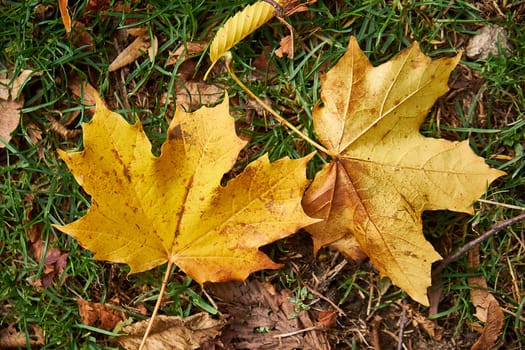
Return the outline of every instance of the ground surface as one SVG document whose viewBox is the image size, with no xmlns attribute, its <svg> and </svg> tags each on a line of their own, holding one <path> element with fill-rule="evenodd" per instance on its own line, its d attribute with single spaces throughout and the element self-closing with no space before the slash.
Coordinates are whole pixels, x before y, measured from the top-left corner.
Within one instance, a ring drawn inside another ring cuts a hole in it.
<svg viewBox="0 0 525 350">
<path fill-rule="evenodd" d="M 121 327 L 118 321 L 147 319 L 157 297 L 165 266 L 130 277 L 126 266 L 93 261 L 91 253 L 81 248 L 75 240 L 53 229 L 52 224 L 68 223 L 81 217 L 89 206 L 89 197 L 83 192 L 56 153 L 58 149 L 81 148 L 80 124 L 91 119 L 92 111 L 79 81 L 88 81 L 106 99 L 108 106 L 132 121 L 141 120 L 157 152 L 176 103 L 195 109 L 201 102 L 215 101 L 225 87 L 229 93 L 240 133 L 251 138 L 249 147 L 242 153 L 235 171 L 267 151 L 273 160 L 286 156 L 295 158 L 310 153 L 310 147 L 268 116 L 229 78 L 222 64 L 215 66 L 206 84 L 201 80 L 210 63 L 204 50 L 221 24 L 248 2 L 232 1 L 70 2 L 74 30 L 66 36 L 56 2 L 0 2 L 0 71 L 9 78 L 19 76 L 22 69 L 36 72 L 21 88 L 22 117 L 9 142 L 0 152 L 0 348 L 87 349 L 118 348 L 114 337 Z M 374 64 L 385 62 L 416 39 L 431 58 L 450 56 L 469 47 L 469 40 L 488 23 L 504 27 L 509 46 L 506 50 L 502 43 L 486 58 L 464 56 L 449 82 L 451 90 L 437 102 L 421 131 L 424 135 L 455 140 L 469 139 L 473 150 L 507 175 L 496 182 L 477 205 L 474 217 L 447 212 L 427 212 L 424 217 L 425 235 L 445 257 L 497 223 L 523 213 L 525 206 L 525 3 L 521 1 L 476 2 L 439 0 L 430 2 L 398 1 L 319 1 L 289 19 L 296 33 L 294 60 L 274 55 L 288 29 L 275 19 L 233 48 L 235 70 L 251 89 L 291 122 L 312 135 L 311 110 L 319 98 L 319 78 L 341 57 L 352 34 Z M 466 256 L 451 264 L 435 278 L 431 308 L 420 306 L 378 274 L 369 262 L 354 262 L 324 248 L 314 260 L 311 240 L 305 232 L 263 248 L 284 269 L 253 274 L 246 284 L 205 285 L 204 290 L 175 269 L 160 314 L 185 317 L 206 311 L 225 324 L 217 336 L 210 335 L 201 348 L 290 349 L 468 349 L 476 342 L 482 328 L 471 299 L 469 277 L 482 276 L 504 312 L 503 332 L 497 336 L 495 348 L 525 349 L 525 225 L 519 222 L 479 245 L 480 263 L 469 267 Z M 153 60 L 145 53 L 124 67 L 108 73 L 109 64 L 136 38 L 125 30 L 141 27 L 147 42 L 157 41 L 157 52 Z M 181 57 L 178 48 L 199 44 L 188 57 Z M 313 161 L 310 176 L 320 164 Z"/>
</svg>

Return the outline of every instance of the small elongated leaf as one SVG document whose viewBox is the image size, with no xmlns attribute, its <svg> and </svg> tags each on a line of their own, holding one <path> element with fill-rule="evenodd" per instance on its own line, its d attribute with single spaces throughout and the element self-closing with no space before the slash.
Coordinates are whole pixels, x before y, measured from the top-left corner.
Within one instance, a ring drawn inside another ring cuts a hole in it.
<svg viewBox="0 0 525 350">
<path fill-rule="evenodd" d="M 268 3 L 261 1 L 257 2 L 257 3 L 250 5 L 227 20 L 223 27 L 219 29 L 210 46 L 210 58 L 213 64 L 230 49 L 247 36 L 252 33 L 264 24 L 274 17 L 274 7 Z"/>
</svg>

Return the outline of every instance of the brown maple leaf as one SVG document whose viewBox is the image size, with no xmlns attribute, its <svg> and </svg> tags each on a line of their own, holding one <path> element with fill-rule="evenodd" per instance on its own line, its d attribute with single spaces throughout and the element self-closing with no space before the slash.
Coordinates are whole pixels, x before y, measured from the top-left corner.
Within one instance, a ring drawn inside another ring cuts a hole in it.
<svg viewBox="0 0 525 350">
<path fill-rule="evenodd" d="M 487 185 L 505 173 L 488 167 L 483 160 L 472 152 L 467 141 L 455 142 L 423 137 L 419 132 L 419 128 L 437 98 L 448 90 L 447 79 L 461 56 L 432 61 L 421 52 L 416 43 L 389 61 L 377 67 L 373 67 L 358 46 L 353 37 L 346 53 L 322 80 L 322 99 L 325 105 L 315 108 L 313 115 L 315 131 L 321 143 L 328 149 L 333 159 L 317 176 L 305 195 L 303 202 L 306 214 L 326 220 L 306 229 L 312 234 L 316 251 L 321 247 L 335 242 L 347 255 L 354 256 L 361 250 L 366 253 L 380 273 L 387 276 L 419 303 L 428 305 L 426 290 L 430 283 L 431 264 L 441 258 L 422 234 L 422 211 L 445 209 L 468 213 L 473 213 L 472 203 L 485 192 Z"/>
<path fill-rule="evenodd" d="M 132 273 L 144 271 L 168 261 L 177 265 L 200 284 L 209 281 L 244 280 L 249 273 L 262 269 L 272 269 L 281 267 L 257 248 L 289 235 L 300 228 L 317 221 L 307 216 L 301 206 L 301 197 L 308 182 L 304 174 L 310 156 L 298 160 L 282 159 L 271 164 L 265 156 L 252 163 L 236 178 L 221 186 L 221 178 L 235 164 L 238 153 L 247 143 L 236 135 L 233 118 L 229 114 L 228 99 L 214 108 L 204 107 L 193 113 L 186 113 L 178 108 L 169 128 L 159 158 L 151 154 L 151 146 L 139 123 L 131 126 L 119 115 L 108 110 L 97 96 L 97 109 L 92 122 L 83 125 L 84 139 L 84 151 L 72 153 L 59 152 L 78 182 L 91 197 L 91 207 L 86 216 L 68 225 L 56 227 L 78 239 L 81 245 L 93 251 L 96 259 L 128 263 Z"/>
</svg>

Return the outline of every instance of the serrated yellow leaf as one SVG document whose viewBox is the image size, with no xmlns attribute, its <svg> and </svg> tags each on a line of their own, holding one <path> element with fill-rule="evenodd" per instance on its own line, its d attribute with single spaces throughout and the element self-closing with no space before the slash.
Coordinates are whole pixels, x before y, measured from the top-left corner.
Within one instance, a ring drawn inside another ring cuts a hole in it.
<svg viewBox="0 0 525 350">
<path fill-rule="evenodd" d="M 319 172 L 302 200 L 307 214 L 326 220 L 306 228 L 313 236 L 315 249 L 340 240 L 345 242 L 336 246 L 356 248 L 354 242 L 367 254 L 380 273 L 387 276 L 415 300 L 428 305 L 426 290 L 430 283 L 431 263 L 442 258 L 423 237 L 421 217 L 422 211 L 444 209 L 468 213 L 473 213 L 472 203 L 483 194 L 489 184 L 505 173 L 488 167 L 483 160 L 472 152 L 467 141 L 455 142 L 423 137 L 419 132 L 419 127 L 437 98 L 448 90 L 447 81 L 460 56 L 432 61 L 422 53 L 416 43 L 389 61 L 377 67 L 373 67 L 358 46 L 353 37 L 346 53 L 322 80 L 322 98 L 324 105 L 315 109 L 313 114 L 315 131 L 322 144 L 336 157 Z M 347 255 L 355 255 L 355 251 L 347 251 Z"/>
<path fill-rule="evenodd" d="M 210 58 L 212 65 L 229 50 L 239 42 L 274 17 L 274 7 L 268 3 L 263 1 L 260 1 L 248 6 L 227 20 L 223 27 L 220 28 L 216 34 L 210 46 Z"/>
<path fill-rule="evenodd" d="M 236 178 L 223 187 L 220 183 L 223 176 L 234 165 L 239 152 L 247 143 L 236 136 L 233 118 L 229 114 L 227 96 L 223 103 L 213 108 L 204 107 L 193 113 L 185 113 L 178 108 L 169 128 L 159 158 L 151 154 L 151 145 L 138 122 L 131 126 L 119 115 L 109 110 L 98 99 L 96 114 L 91 122 L 83 125 L 84 135 L 84 151 L 74 153 L 59 152 L 65 161 L 79 183 L 91 197 L 92 205 L 85 217 L 64 226 L 55 226 L 60 230 L 78 239 L 81 245 L 93 251 L 96 259 L 130 264 L 132 274 L 150 269 L 169 260 L 177 265 L 199 283 L 209 281 L 242 280 L 251 272 L 262 269 L 281 267 L 259 251 L 258 247 L 282 238 L 315 221 L 304 214 L 300 201 L 307 182 L 305 171 L 309 156 L 298 160 L 283 159 L 270 164 L 266 156 L 252 163 Z"/>
</svg>

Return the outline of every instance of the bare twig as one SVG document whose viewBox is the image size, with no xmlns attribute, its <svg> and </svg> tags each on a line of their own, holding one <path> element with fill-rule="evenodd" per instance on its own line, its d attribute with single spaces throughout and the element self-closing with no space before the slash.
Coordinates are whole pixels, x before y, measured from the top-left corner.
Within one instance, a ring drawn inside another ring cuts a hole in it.
<svg viewBox="0 0 525 350">
<path fill-rule="evenodd" d="M 403 303 L 401 306 L 402 308 L 402 312 L 400 322 L 400 326 L 398 338 L 397 350 L 401 350 L 403 349 L 403 345 L 404 329 L 406 321 L 406 307 Z"/>
<path fill-rule="evenodd" d="M 475 239 L 469 242 L 452 254 L 443 260 L 441 262 L 434 270 L 432 273 L 433 278 L 440 273 L 451 263 L 457 261 L 461 256 L 474 247 L 480 244 L 485 241 L 498 232 L 505 228 L 525 219 L 525 213 L 524 213 L 517 216 L 494 225 L 493 225 L 491 229 L 485 232 L 481 235 Z"/>
<path fill-rule="evenodd" d="M 525 207 L 507 204 L 505 203 L 501 203 L 494 201 L 482 199 L 478 199 L 478 202 L 507 208 L 517 210 L 525 211 Z"/>
<path fill-rule="evenodd" d="M 313 326 L 298 330 L 286 333 L 275 335 L 274 334 L 273 338 L 282 338 L 291 336 L 310 331 L 316 330 L 320 330 L 324 329 L 320 326 L 316 326 L 318 325 L 314 326 Z"/>
</svg>

